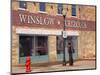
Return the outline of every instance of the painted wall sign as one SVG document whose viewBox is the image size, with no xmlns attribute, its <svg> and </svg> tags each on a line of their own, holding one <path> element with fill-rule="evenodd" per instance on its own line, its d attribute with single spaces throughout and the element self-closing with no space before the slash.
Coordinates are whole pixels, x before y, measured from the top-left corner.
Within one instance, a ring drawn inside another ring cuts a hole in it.
<svg viewBox="0 0 100 75">
<path fill-rule="evenodd" d="M 35 16 L 29 15 L 19 14 L 18 16 L 20 20 L 21 23 L 36 24 L 45 25 L 50 25 L 54 24 L 54 20 L 56 20 L 54 18 L 46 17 L 44 18 L 40 16 Z"/>
<path fill-rule="evenodd" d="M 79 28 L 87 28 L 87 26 L 86 22 L 81 21 L 77 20 L 67 20 L 66 23 L 66 27 L 70 27 Z"/>
<path fill-rule="evenodd" d="M 18 26 L 24 26 L 33 27 L 48 28 L 59 29 L 63 29 L 64 24 L 64 20 L 63 16 L 53 16 L 41 13 L 31 13 L 24 11 L 12 11 L 12 24 Z M 66 24 L 65 22 L 66 29 L 81 30 L 79 29 L 83 30 L 87 30 L 94 31 L 95 29 L 95 22 L 93 21 L 80 20 L 77 18 L 66 18 Z"/>
</svg>

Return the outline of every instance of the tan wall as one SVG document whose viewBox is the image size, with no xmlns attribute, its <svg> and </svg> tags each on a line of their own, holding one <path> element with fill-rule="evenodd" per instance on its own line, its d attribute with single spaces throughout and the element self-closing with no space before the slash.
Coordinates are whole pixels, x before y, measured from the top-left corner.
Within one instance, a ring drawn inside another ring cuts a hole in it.
<svg viewBox="0 0 100 75">
<path fill-rule="evenodd" d="M 77 18 L 79 17 L 78 6 L 77 4 L 76 7 L 76 16 L 72 16 L 72 5 L 66 5 L 63 7 L 67 9 L 67 12 L 66 17 L 68 18 L 72 17 Z"/>
<path fill-rule="evenodd" d="M 64 4 L 63 7 L 63 9 L 68 13 L 66 14 L 68 18 L 71 17 L 79 18 L 83 20 L 88 20 L 95 21 L 96 14 L 95 16 L 96 12 L 95 10 L 96 10 L 95 6 L 86 6 L 76 5 L 76 16 L 72 16 L 72 8 L 71 10 L 72 6 L 73 5 L 66 4 L 68 5 Z M 57 4 L 53 3 L 46 3 L 46 10 L 47 14 L 52 15 L 57 15 L 58 10 L 57 9 Z M 34 2 L 27 2 L 27 11 L 29 11 L 33 13 L 38 13 L 39 9 L 39 3 L 37 2 L 32 3 Z M 17 1 L 13 1 L 12 4 L 12 9 L 14 10 L 18 10 L 19 6 L 19 2 Z M 53 6 L 53 9 L 50 7 Z M 79 10 L 80 7 L 80 12 Z"/>
<path fill-rule="evenodd" d="M 48 3 L 50 4 L 46 4 L 46 10 L 49 15 L 56 15 L 57 13 L 57 4 L 52 4 Z"/>
<path fill-rule="evenodd" d="M 96 40 L 95 36 L 95 32 L 93 31 L 79 31 L 78 44 L 78 57 L 79 59 L 90 58 L 94 58 L 95 56 L 95 41 L 96 43 L 95 38 Z M 18 50 L 19 52 L 18 47 L 19 47 L 18 44 L 18 35 L 17 35 L 15 30 L 17 29 L 13 26 L 12 28 L 13 28 L 12 32 L 13 30 L 12 37 L 12 65 L 20 64 L 18 63 L 19 59 L 18 61 L 19 57 L 18 54 L 19 56 Z M 49 53 L 49 61 L 52 62 L 56 62 L 57 60 L 57 54 L 56 50 L 57 52 L 56 47 L 56 36 L 52 35 L 48 36 L 48 47 L 49 51 L 48 49 Z"/>
<path fill-rule="evenodd" d="M 28 11 L 33 13 L 36 9 L 35 10 L 35 5 L 31 2 L 27 2 L 27 9 Z"/>
<path fill-rule="evenodd" d="M 78 57 L 81 58 L 94 58 L 95 56 L 95 50 L 96 52 L 95 45 L 96 43 L 95 38 L 96 40 L 95 36 L 95 32 L 93 31 L 82 31 L 81 30 L 80 35 L 78 38 Z"/>
<path fill-rule="evenodd" d="M 19 52 L 18 47 L 19 47 L 18 44 L 19 46 L 18 41 L 18 35 L 17 35 L 15 30 L 17 29 L 13 26 L 12 29 L 12 33 L 13 31 L 12 36 L 12 51 L 11 49 L 12 53 L 12 65 L 18 64 L 18 60 L 19 56 L 18 57 L 19 53 L 18 50 Z"/>
<path fill-rule="evenodd" d="M 14 0 L 13 2 L 12 0 L 12 10 L 18 10 L 19 6 L 19 2 Z"/>
<path fill-rule="evenodd" d="M 81 58 L 90 58 L 95 56 L 95 41 L 96 43 L 95 38 L 95 32 L 93 31 L 80 31 L 79 34 L 80 32 L 78 39 L 78 57 Z M 79 11 L 79 6 L 77 6 L 77 17 L 83 20 L 90 20 L 95 21 L 95 12 L 96 14 L 95 9 L 95 7 L 89 7 L 91 6 L 85 7 L 86 6 L 81 7 L 80 12 Z M 18 54 L 19 56 L 18 51 L 18 46 L 19 48 L 18 43 L 18 35 L 17 35 L 15 30 L 17 29 L 13 26 L 12 29 L 13 27 L 12 32 L 12 64 L 18 64 L 18 59 L 19 57 Z M 52 36 L 48 36 L 48 43 L 49 47 L 48 45 L 49 53 L 49 59 L 51 62 L 55 62 L 57 60 L 56 45 L 56 36 L 50 35 Z M 47 11 L 49 15 L 56 15 L 57 13 L 57 4 L 47 4 L 46 11 Z M 35 13 L 37 13 L 39 10 L 39 3 L 36 3 L 36 7 L 33 3 L 28 2 L 27 4 L 28 11 Z M 13 1 L 12 4 L 12 10 L 18 10 L 19 6 L 19 2 Z M 71 14 L 71 5 L 64 5 L 64 8 L 68 7 L 67 16 L 68 17 L 72 17 Z M 50 6 L 52 5 L 54 9 L 51 9 Z"/>
<path fill-rule="evenodd" d="M 68 7 L 67 8 L 66 12 L 67 11 L 66 17 L 68 18 L 71 17 L 71 5 L 65 5 L 64 8 Z"/>
<path fill-rule="evenodd" d="M 31 2 L 27 2 L 27 10 L 32 13 L 37 13 L 37 12 L 39 9 L 39 3 L 33 2 L 35 3 Z"/>
<path fill-rule="evenodd" d="M 57 57 L 56 48 L 56 36 L 48 36 L 48 43 L 49 55 L 49 61 L 52 62 L 56 62 Z"/>
<path fill-rule="evenodd" d="M 79 10 L 80 15 L 80 19 L 84 20 L 88 20 L 95 21 L 96 13 L 96 8 L 93 6 L 79 6 L 80 8 L 80 12 Z"/>
</svg>

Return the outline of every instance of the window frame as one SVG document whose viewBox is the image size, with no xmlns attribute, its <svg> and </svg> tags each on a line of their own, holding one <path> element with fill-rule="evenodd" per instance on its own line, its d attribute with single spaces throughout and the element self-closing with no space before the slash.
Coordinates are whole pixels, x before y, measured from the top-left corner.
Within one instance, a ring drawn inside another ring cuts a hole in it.
<svg viewBox="0 0 100 75">
<path fill-rule="evenodd" d="M 72 8 L 71 15 L 72 16 L 77 16 L 76 11 L 76 5 L 72 5 L 71 10 Z"/>
<path fill-rule="evenodd" d="M 40 2 L 39 5 L 39 12 L 46 12 L 46 3 L 44 2 Z"/>
<path fill-rule="evenodd" d="M 19 1 L 19 8 L 20 10 L 26 10 L 27 9 L 27 1 Z M 26 5 L 24 6 L 24 2 Z M 21 3 L 23 3 L 21 4 Z M 23 5 L 22 5 L 23 4 Z"/>
<path fill-rule="evenodd" d="M 62 15 L 63 13 L 62 14 L 63 8 L 63 4 L 57 4 L 57 13 L 58 15 Z M 59 12 L 59 7 L 61 7 L 61 10 Z"/>
</svg>

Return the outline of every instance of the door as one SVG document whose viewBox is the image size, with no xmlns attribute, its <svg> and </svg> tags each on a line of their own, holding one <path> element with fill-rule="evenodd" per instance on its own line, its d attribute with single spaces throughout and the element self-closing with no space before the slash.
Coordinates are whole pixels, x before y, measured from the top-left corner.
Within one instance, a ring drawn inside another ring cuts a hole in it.
<svg viewBox="0 0 100 75">
<path fill-rule="evenodd" d="M 48 62 L 48 42 L 47 44 L 48 37 L 46 36 L 30 36 L 23 35 L 19 36 L 19 63 L 24 64 L 25 64 L 26 58 L 26 56 L 30 56 L 31 58 L 31 62 L 35 63 L 42 62 Z"/>
</svg>

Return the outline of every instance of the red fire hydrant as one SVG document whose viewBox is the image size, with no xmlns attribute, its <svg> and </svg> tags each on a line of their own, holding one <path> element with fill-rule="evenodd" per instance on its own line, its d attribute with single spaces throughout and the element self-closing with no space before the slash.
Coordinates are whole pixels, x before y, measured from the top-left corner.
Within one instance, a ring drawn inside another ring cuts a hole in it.
<svg viewBox="0 0 100 75">
<path fill-rule="evenodd" d="M 26 72 L 31 72 L 31 66 L 30 68 L 31 64 L 31 61 L 30 56 L 27 56 L 26 59 Z"/>
</svg>

